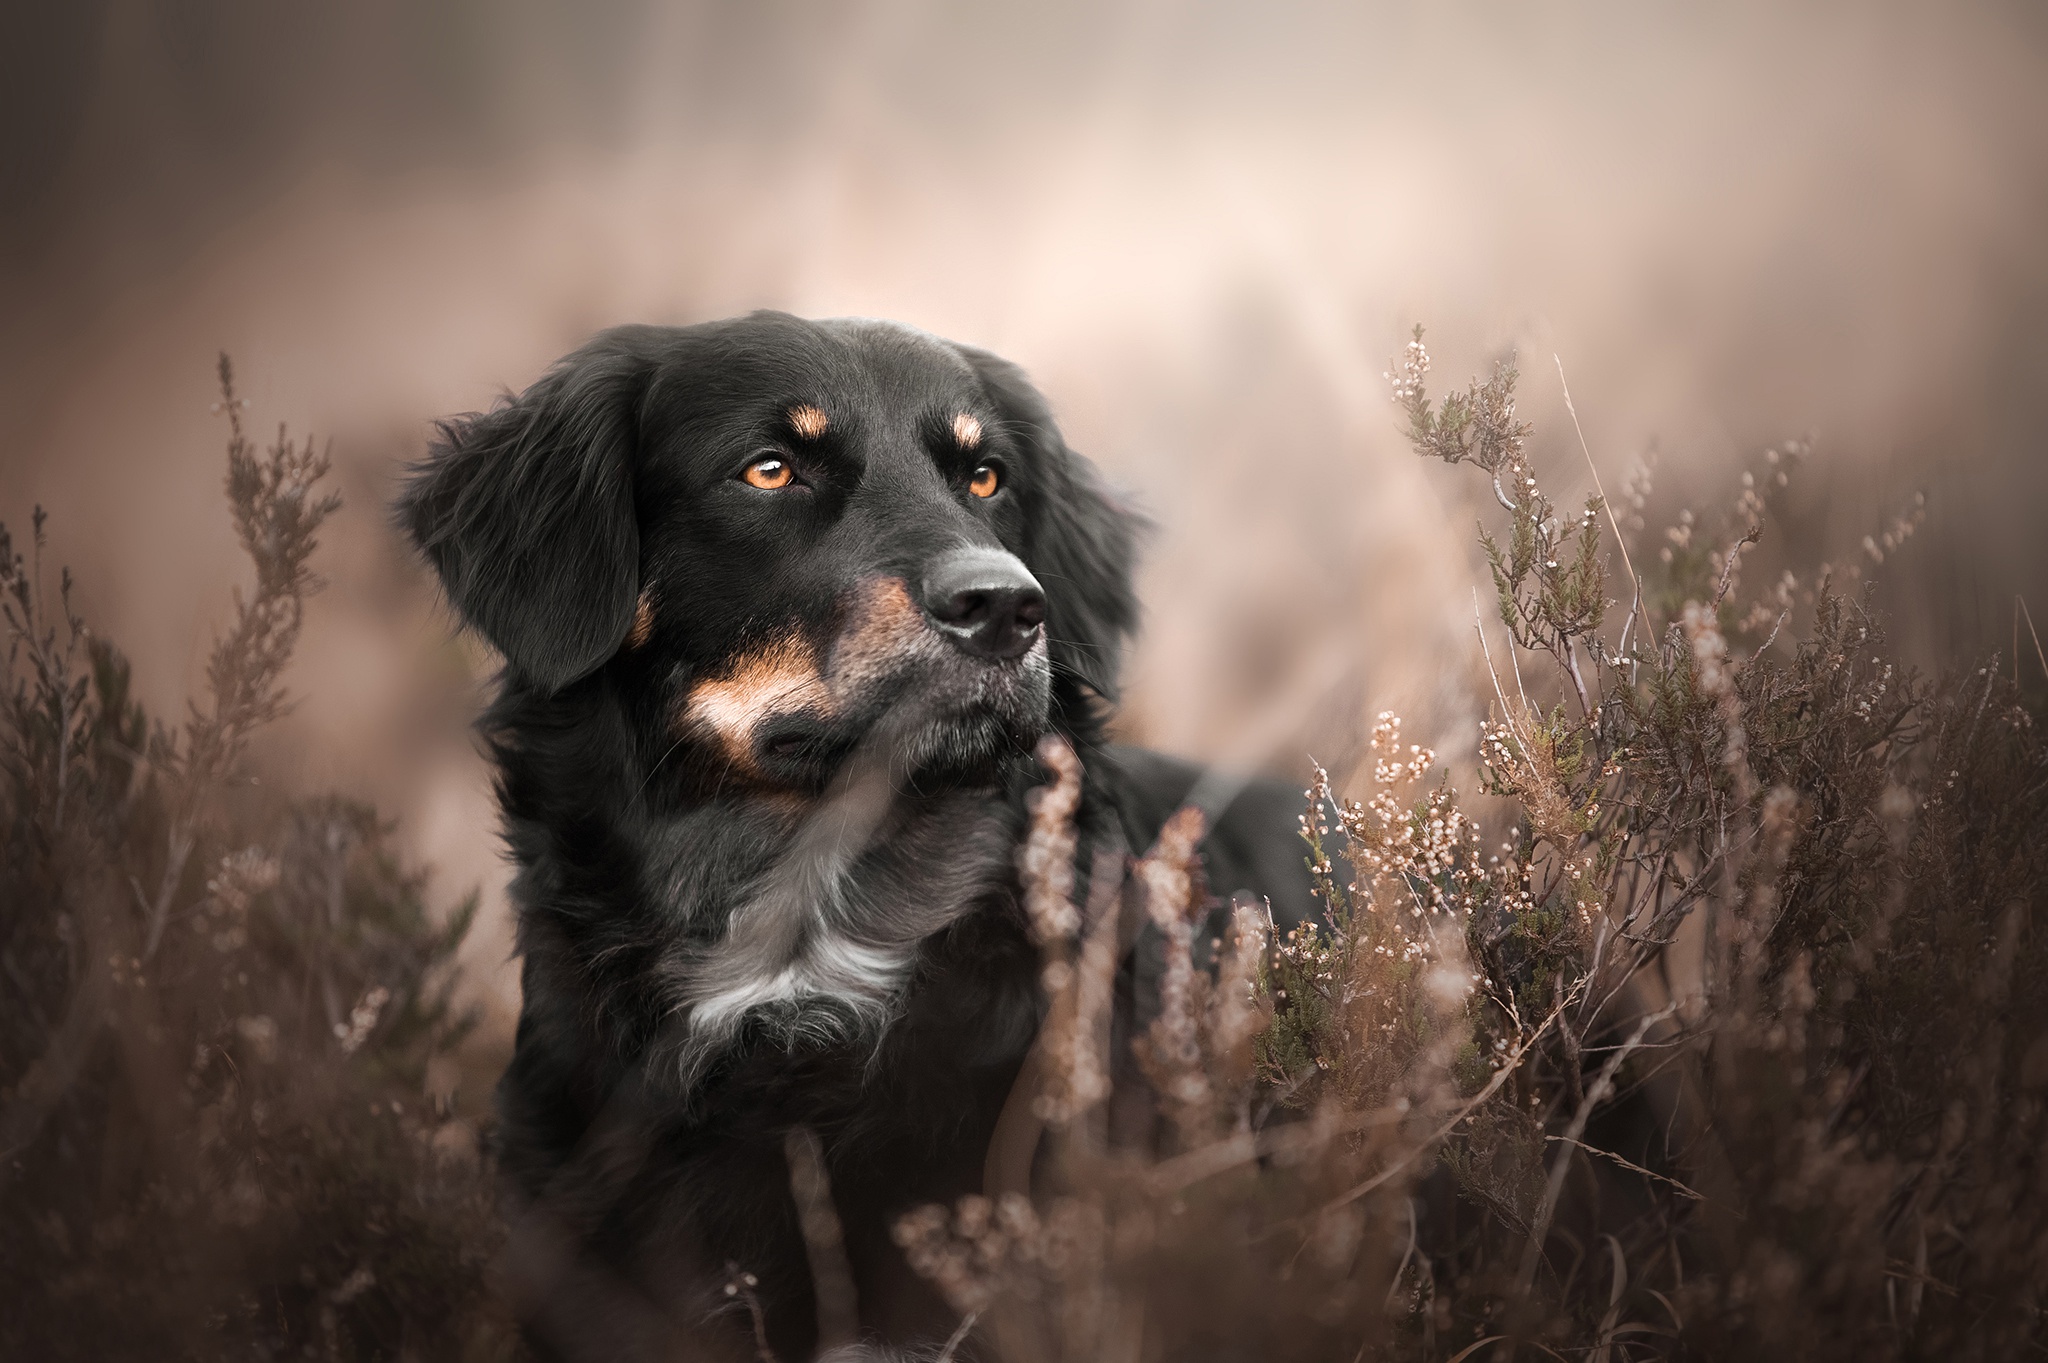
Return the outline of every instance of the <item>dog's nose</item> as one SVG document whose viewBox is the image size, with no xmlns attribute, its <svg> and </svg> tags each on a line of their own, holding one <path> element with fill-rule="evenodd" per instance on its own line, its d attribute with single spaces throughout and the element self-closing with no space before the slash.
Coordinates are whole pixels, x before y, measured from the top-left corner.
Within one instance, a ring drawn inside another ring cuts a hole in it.
<svg viewBox="0 0 2048 1363">
<path fill-rule="evenodd" d="M 1016 557 L 1000 550 L 973 548 L 957 551 L 938 562 L 924 577 L 922 606 L 938 627 L 968 653 L 992 660 L 1015 659 L 1030 649 L 1037 640 L 1045 617 L 1046 601 L 1039 583 Z"/>
</svg>

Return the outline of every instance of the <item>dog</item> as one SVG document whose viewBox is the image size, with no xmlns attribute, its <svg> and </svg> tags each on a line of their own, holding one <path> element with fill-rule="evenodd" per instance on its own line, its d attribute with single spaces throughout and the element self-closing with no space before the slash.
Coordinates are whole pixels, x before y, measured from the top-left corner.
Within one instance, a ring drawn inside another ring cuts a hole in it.
<svg viewBox="0 0 2048 1363">
<path fill-rule="evenodd" d="M 1141 521 L 1065 442 L 1042 396 L 1011 362 L 898 324 L 761 314 L 690 327 L 623 326 L 600 334 L 494 410 L 444 421 L 395 508 L 461 619 L 504 657 L 495 697 L 480 721 L 512 858 L 523 994 L 514 1056 L 499 1086 L 496 1147 L 512 1229 L 508 1274 L 529 1341 L 546 1357 L 581 1358 L 812 1356 L 819 1330 L 811 1263 L 784 1149 L 793 1129 L 815 1133 L 856 1292 L 862 1337 L 878 1347 L 944 1340 L 959 1322 L 905 1263 L 889 1229 L 908 1208 L 982 1191 L 989 1140 L 1040 1022 L 1039 956 L 1026 930 L 1016 863 L 1043 736 L 1058 734 L 1083 760 L 1076 877 L 1147 848 L 1204 774 L 1195 766 L 1105 741 L 1121 653 L 1139 618 L 1131 576 Z M 1282 930 L 1313 911 L 1291 788 L 1214 781 L 1200 879 L 1217 903 L 1242 890 L 1267 899 Z M 1157 933 L 1148 928 L 1119 968 L 1121 1035 L 1143 1009 Z"/>
</svg>

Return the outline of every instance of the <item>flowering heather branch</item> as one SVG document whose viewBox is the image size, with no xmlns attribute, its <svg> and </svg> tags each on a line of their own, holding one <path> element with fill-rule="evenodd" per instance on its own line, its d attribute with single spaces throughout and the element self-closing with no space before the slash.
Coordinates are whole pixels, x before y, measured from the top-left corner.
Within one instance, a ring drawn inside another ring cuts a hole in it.
<svg viewBox="0 0 2048 1363">
<path fill-rule="evenodd" d="M 1514 390 L 1518 375 L 1513 360 L 1501 360 L 1490 379 L 1433 407 L 1427 397 L 1425 380 L 1431 364 L 1420 324 L 1416 326 L 1400 362 L 1385 375 L 1408 422 L 1407 437 L 1419 452 L 1449 463 L 1472 462 L 1490 477 L 1497 501 L 1519 517 L 1526 478 L 1524 446 L 1532 427 L 1516 420 Z M 1515 492 L 1501 486 L 1504 477 Z"/>
<path fill-rule="evenodd" d="M 920 1211 L 914 1258 L 1005 1360 L 1217 1355 L 1462 1360 L 1498 1344 L 1605 1359 L 1693 1356 L 2012 1356 L 2046 1347 L 2038 1095 L 2048 1087 L 2048 999 L 2012 983 L 2048 970 L 2048 938 L 2031 928 L 2048 875 L 2048 760 L 2039 718 L 1995 662 L 1931 683 L 1898 664 L 1860 604 L 1836 594 L 1846 568 L 1788 569 L 1751 596 L 1742 575 L 1808 440 L 1767 449 L 1718 519 L 1680 511 L 1651 554 L 1620 565 L 1637 600 L 1616 634 L 1606 616 L 1603 526 L 1619 540 L 1649 527 L 1650 460 L 1626 476 L 1611 515 L 1600 497 L 1565 516 L 1546 498 L 1514 407 L 1514 365 L 1434 405 L 1420 332 L 1388 377 L 1418 454 L 1481 469 L 1508 522 L 1480 540 L 1509 642 L 1480 738 L 1479 788 L 1500 802 L 1501 830 L 1485 838 L 1433 755 L 1382 714 L 1354 798 L 1314 769 L 1301 829 L 1323 915 L 1269 943 L 1258 905 L 1237 901 L 1207 969 L 1196 952 L 1192 815 L 1137 868 L 1145 911 L 1165 944 L 1157 1007 L 1132 1044 L 1168 1138 L 1158 1150 L 1094 1150 L 1077 1124 L 1049 1163 L 1048 1201 Z M 1025 895 L 1051 955 L 1048 1032 L 1069 1049 L 1085 1029 L 1060 1020 L 1076 995 L 1073 914 L 1071 844 L 1035 816 Z M 1869 567 L 1889 561 L 1920 521 L 1918 501 L 1860 551 Z M 1060 1269 L 1043 1229 L 1058 1214 L 1078 1229 Z M 1059 771 L 1034 812 L 1067 818 Z M 1040 1112 L 1076 1111 L 1055 1070 Z M 1248 1035 L 1253 1088 L 1239 1091 Z"/>
<path fill-rule="evenodd" d="M 1018 868 L 1025 891 L 1026 914 L 1035 939 L 1041 947 L 1063 943 L 1073 938 L 1081 922 L 1072 902 L 1076 841 L 1073 820 L 1081 798 L 1081 764 L 1065 740 L 1054 734 L 1041 742 L 1037 750 L 1038 759 L 1053 772 L 1054 781 L 1031 792 L 1026 799 L 1032 822 L 1018 854 Z"/>
<path fill-rule="evenodd" d="M 380 1340 L 402 1337 L 423 1356 L 496 1355 L 513 1341 L 484 1284 L 497 1233 L 474 1126 L 429 1096 L 471 1020 L 452 1007 L 452 959 L 476 910 L 475 898 L 439 923 L 387 844 L 391 829 L 364 806 L 336 798 L 234 799 L 235 773 L 251 735 L 287 707 L 278 683 L 297 638 L 316 530 L 338 503 L 319 489 L 325 458 L 284 438 L 260 454 L 244 436 L 231 374 L 222 361 L 222 407 L 230 419 L 228 494 L 231 517 L 257 577 L 211 655 L 207 692 L 178 733 L 153 726 L 130 694 L 128 664 L 72 612 L 65 575 L 57 623 L 43 615 L 38 511 L 35 564 L 23 564 L 0 528 L 0 580 L 12 643 L 0 712 L 0 1078 L 0 1336 L 0 1356 L 382 1356 Z"/>
<path fill-rule="evenodd" d="M 193 708 L 182 747 L 160 729 L 147 744 L 150 764 L 163 779 L 167 812 L 164 855 L 155 896 L 144 899 L 138 881 L 130 879 L 142 917 L 140 947 L 132 955 L 137 971 L 155 958 L 211 801 L 237 761 L 250 733 L 286 708 L 277 680 L 296 640 L 304 597 L 316 584 L 306 566 L 318 526 L 339 504 L 338 497 L 311 493 L 327 466 L 325 458 L 280 436 L 265 460 L 257 458 L 243 434 L 230 364 L 223 354 L 219 368 L 223 406 L 230 419 L 227 488 L 237 533 L 257 569 L 258 593 L 245 602 L 238 591 L 235 625 L 215 647 L 208 667 L 212 714 Z M 30 673 L 13 691 L 8 715 L 19 811 L 46 804 L 50 839 L 61 837 L 66 809 L 74 799 L 73 771 L 93 740 L 86 676 L 76 669 L 88 633 L 70 606 L 70 574 L 64 572 L 60 595 L 68 644 L 59 651 L 55 626 L 41 622 L 39 585 L 43 517 L 39 508 L 35 518 L 36 569 L 26 574 L 0 531 L 0 587 L 7 591 L 6 618 L 11 637 L 10 672 L 25 653 Z M 105 1013 L 102 959 L 120 962 L 129 925 L 95 911 L 71 919 L 83 936 L 87 962 L 48 1049 L 32 1065 L 29 1079 L 0 1110 L 0 1151 L 31 1143 L 76 1076 Z M 132 731 L 118 766 L 118 780 L 127 783 L 142 730 L 125 703 L 125 664 L 103 649 L 97 669 L 121 680 L 101 688 L 116 720 Z M 79 847 L 61 859 L 91 855 Z"/>
<path fill-rule="evenodd" d="M 1042 955 L 1042 985 L 1050 1002 L 1031 1067 L 1038 1083 L 1029 1108 L 1037 1120 L 1064 1127 L 1108 1095 L 1109 1082 L 1103 1054 L 1115 965 L 1117 915 L 1113 905 L 1124 875 L 1120 856 L 1103 855 L 1092 870 L 1089 913 L 1077 960 L 1074 938 L 1085 924 L 1073 902 L 1076 837 L 1073 820 L 1080 803 L 1082 774 L 1079 760 L 1064 739 L 1054 735 L 1039 744 L 1038 755 L 1055 779 L 1026 797 L 1032 821 L 1017 858 L 1027 918 Z"/>
<path fill-rule="evenodd" d="M 1196 922 L 1202 911 L 1194 896 L 1194 862 L 1205 823 L 1200 809 L 1183 807 L 1166 821 L 1152 850 L 1137 866 L 1136 877 L 1144 891 L 1146 912 L 1164 940 L 1164 963 L 1160 978 L 1158 1015 L 1134 1047 L 1139 1063 L 1185 1143 L 1203 1138 L 1213 1114 L 1216 1095 L 1205 1065 L 1201 1020 L 1206 1009 L 1211 980 L 1195 968 L 1193 956 Z"/>
<path fill-rule="evenodd" d="M 1580 642 L 1598 633 L 1607 605 L 1595 518 L 1605 505 L 1599 497 L 1590 498 L 1577 517 L 1562 518 L 1542 492 L 1528 464 L 1524 446 L 1530 427 L 1515 420 L 1514 390 L 1518 375 L 1512 360 L 1499 362 L 1491 378 L 1432 406 L 1424 385 L 1430 360 L 1418 325 L 1399 369 L 1388 374 L 1395 401 L 1409 420 L 1409 440 L 1418 453 L 1450 463 L 1473 462 L 1490 476 L 1497 500 L 1510 514 L 1510 532 L 1505 546 L 1483 530 L 1480 536 L 1495 586 L 1499 616 L 1519 645 L 1548 652 L 1571 682 L 1582 715 L 1594 704 L 1578 660 Z"/>
<path fill-rule="evenodd" d="M 1242 895 L 1232 904 L 1228 940 L 1213 944 L 1222 950 L 1206 1024 L 1206 1044 L 1218 1094 L 1231 1095 L 1233 1126 L 1248 1126 L 1248 1116 L 1241 1099 L 1256 1073 L 1256 1038 L 1269 1025 L 1271 1010 L 1262 988 L 1270 939 L 1270 910 Z"/>
<path fill-rule="evenodd" d="M 224 352 L 218 362 L 221 399 L 214 410 L 226 412 L 230 426 L 226 488 L 236 535 L 256 570 L 256 593 L 247 599 L 235 589 L 235 617 L 227 633 L 215 642 L 207 667 L 211 711 L 191 705 L 182 747 L 160 732 L 150 745 L 150 759 L 170 785 L 172 810 L 164 866 L 157 893 L 146 907 L 143 959 L 155 956 L 171 912 L 176 891 L 210 801 L 230 775 L 252 733 L 290 708 L 279 679 L 296 643 L 306 597 L 320 586 L 308 565 L 320 526 L 340 506 L 339 494 L 314 491 L 330 467 L 325 453 L 289 440 L 281 424 L 273 446 L 260 456 L 244 434 L 231 363 Z"/>
<path fill-rule="evenodd" d="M 376 1026 L 383 1008 L 390 1000 L 390 991 L 381 984 L 368 990 L 352 1009 L 347 1021 L 334 1023 L 333 1031 L 343 1055 L 352 1055 L 360 1049 Z"/>
<path fill-rule="evenodd" d="M 1077 957 L 1068 966 L 1064 961 L 1047 966 L 1047 981 L 1052 993 L 1037 1052 L 1039 1085 L 1031 1107 L 1038 1119 L 1059 1128 L 1073 1122 L 1107 1097 L 1111 1089 L 1107 1060 L 1109 1019 L 1117 964 L 1118 916 L 1116 909 L 1124 873 L 1120 855 L 1105 852 L 1098 856 L 1092 875 L 1088 926 Z"/>
</svg>

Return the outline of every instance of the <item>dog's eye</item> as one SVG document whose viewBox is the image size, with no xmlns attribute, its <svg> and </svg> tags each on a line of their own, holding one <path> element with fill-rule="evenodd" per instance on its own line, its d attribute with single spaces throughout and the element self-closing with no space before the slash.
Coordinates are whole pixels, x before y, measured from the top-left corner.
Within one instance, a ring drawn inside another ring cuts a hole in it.
<svg viewBox="0 0 2048 1363">
<path fill-rule="evenodd" d="M 995 465 L 983 464 L 975 469 L 969 484 L 970 491 L 979 498 L 989 498 L 995 494 L 1001 483 L 1000 473 Z"/>
<path fill-rule="evenodd" d="M 793 471 L 786 461 L 777 457 L 765 457 L 757 460 L 746 468 L 742 474 L 743 480 L 751 486 L 765 490 L 774 490 L 786 487 L 793 481 Z"/>
</svg>

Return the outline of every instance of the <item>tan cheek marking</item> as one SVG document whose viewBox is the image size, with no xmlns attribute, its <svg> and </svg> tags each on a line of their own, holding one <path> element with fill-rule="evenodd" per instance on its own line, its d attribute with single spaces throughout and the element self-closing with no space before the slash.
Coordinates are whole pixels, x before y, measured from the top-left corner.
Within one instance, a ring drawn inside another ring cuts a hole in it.
<svg viewBox="0 0 2048 1363">
<path fill-rule="evenodd" d="M 972 450 L 978 448 L 983 436 L 982 426 L 978 419 L 971 414 L 961 413 L 954 418 L 953 427 L 954 438 L 961 449 Z"/>
<path fill-rule="evenodd" d="M 825 412 L 816 406 L 805 404 L 790 408 L 788 418 L 794 433 L 807 440 L 814 440 L 823 436 L 828 428 L 829 420 Z"/>
<path fill-rule="evenodd" d="M 644 646 L 650 638 L 655 622 L 655 611 L 651 592 L 643 590 L 639 596 L 632 625 L 625 642 L 627 648 L 636 650 Z"/>
<path fill-rule="evenodd" d="M 905 579 L 881 576 L 863 584 L 849 612 L 853 625 L 834 642 L 828 681 L 835 696 L 842 697 L 901 668 L 913 656 L 931 650 L 940 644 L 911 596 Z"/>
<path fill-rule="evenodd" d="M 717 736 L 735 760 L 751 766 L 753 733 L 760 721 L 803 709 L 833 711 L 833 698 L 820 674 L 813 651 L 805 641 L 792 636 L 737 660 L 726 676 L 698 681 L 687 693 L 678 719 L 678 729 L 706 729 Z"/>
</svg>

